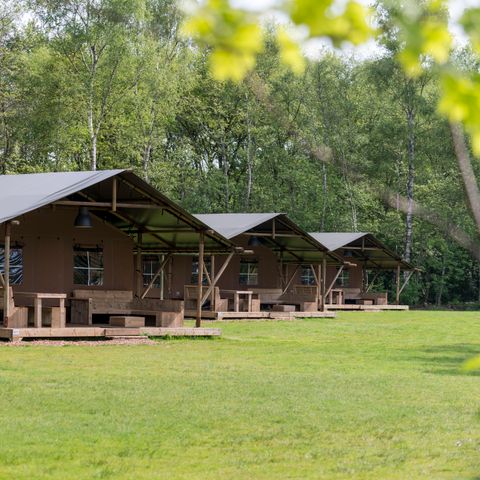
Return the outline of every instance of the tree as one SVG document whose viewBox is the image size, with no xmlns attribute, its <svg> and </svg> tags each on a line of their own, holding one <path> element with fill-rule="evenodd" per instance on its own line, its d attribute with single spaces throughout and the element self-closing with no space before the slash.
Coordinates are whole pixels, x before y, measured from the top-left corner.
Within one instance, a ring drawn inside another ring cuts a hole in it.
<svg viewBox="0 0 480 480">
<path fill-rule="evenodd" d="M 96 170 L 98 165 L 98 141 L 109 114 L 114 106 L 132 86 L 132 79 L 128 71 L 131 58 L 131 41 L 136 32 L 133 26 L 145 16 L 145 2 L 140 0 L 132 2 L 124 2 L 116 0 L 75 0 L 67 2 L 52 0 L 34 0 L 33 7 L 42 28 L 50 40 L 49 44 L 54 53 L 60 60 L 55 65 L 63 70 L 64 74 L 74 86 L 72 92 L 75 96 L 76 108 L 83 113 L 88 135 L 90 165 L 90 169 Z"/>
</svg>

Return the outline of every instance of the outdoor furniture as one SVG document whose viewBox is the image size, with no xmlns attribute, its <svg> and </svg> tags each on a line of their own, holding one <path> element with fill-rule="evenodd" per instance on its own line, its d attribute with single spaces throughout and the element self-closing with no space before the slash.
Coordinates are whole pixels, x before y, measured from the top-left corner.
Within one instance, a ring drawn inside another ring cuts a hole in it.
<svg viewBox="0 0 480 480">
<path fill-rule="evenodd" d="M 112 326 L 123 327 L 127 328 L 130 327 L 145 327 L 145 317 L 133 316 L 111 316 L 108 323 Z"/>
<path fill-rule="evenodd" d="M 360 288 L 343 288 L 344 296 L 344 300 L 346 304 L 348 299 L 352 303 L 364 304 L 363 303 L 364 300 L 370 300 L 373 305 L 388 305 L 388 292 L 362 292 Z"/>
<path fill-rule="evenodd" d="M 51 293 L 29 292 L 18 292 L 14 295 L 26 297 L 33 300 L 34 316 L 33 320 L 35 328 L 42 328 L 43 310 L 45 310 L 46 315 L 50 316 L 50 324 L 52 328 L 66 328 L 66 315 L 65 302 L 67 295 L 63 293 Z M 43 300 L 47 300 L 58 300 L 59 307 L 49 307 L 43 308 Z"/>
<path fill-rule="evenodd" d="M 283 293 L 282 288 L 274 289 L 252 288 L 253 293 L 258 297 L 259 304 L 271 306 L 272 310 L 275 305 L 280 305 L 284 304 L 289 305 L 298 305 L 299 311 L 310 312 L 318 311 L 318 301 L 316 292 L 317 286 L 311 286 L 295 285 L 292 292 Z"/>
<path fill-rule="evenodd" d="M 273 311 L 282 312 L 295 312 L 296 310 L 295 305 L 281 304 L 277 304 L 279 305 L 274 305 L 272 308 Z"/>
<path fill-rule="evenodd" d="M 233 297 L 233 311 L 238 312 L 240 311 L 240 297 L 244 297 L 246 306 L 245 312 L 252 312 L 252 299 L 254 292 L 247 290 L 222 290 L 222 292 Z"/>
<path fill-rule="evenodd" d="M 344 302 L 344 293 L 343 289 L 334 289 L 332 288 L 329 293 L 328 296 L 328 300 L 327 304 L 334 305 L 332 304 L 342 305 Z"/>
<path fill-rule="evenodd" d="M 72 298 L 70 299 L 71 309 L 71 322 L 74 324 L 80 324 L 93 325 L 93 315 L 126 316 L 150 316 L 155 317 L 155 325 L 158 327 L 178 327 L 183 326 L 184 310 L 184 302 L 180 300 L 160 300 L 148 298 L 134 298 L 132 291 L 112 290 L 74 290 Z"/>
<path fill-rule="evenodd" d="M 8 325 L 5 325 L 5 327 L 14 328 L 26 328 L 28 325 L 28 307 L 16 306 L 14 300 L 12 287 L 9 287 L 9 306 L 10 316 L 8 321 Z M 4 311 L 5 307 L 4 296 L 5 290 L 4 288 L 0 287 L 0 310 Z"/>
</svg>

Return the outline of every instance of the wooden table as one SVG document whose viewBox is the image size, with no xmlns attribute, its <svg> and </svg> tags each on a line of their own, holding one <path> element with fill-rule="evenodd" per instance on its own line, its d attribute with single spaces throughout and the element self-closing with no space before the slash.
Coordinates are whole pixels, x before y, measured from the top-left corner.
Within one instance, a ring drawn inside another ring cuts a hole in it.
<svg viewBox="0 0 480 480">
<path fill-rule="evenodd" d="M 339 305 L 343 305 L 344 294 L 343 289 L 331 289 L 328 296 L 329 300 L 328 304 L 333 305 L 333 298 L 335 294 L 337 302 L 336 304 Z"/>
<path fill-rule="evenodd" d="M 58 328 L 66 328 L 66 318 L 65 299 L 67 298 L 67 294 L 61 293 L 50 293 L 28 292 L 16 292 L 15 296 L 19 295 L 28 297 L 33 298 L 34 302 L 34 328 L 42 328 L 42 307 L 43 299 L 54 299 L 59 301 L 59 306 L 60 324 Z"/>
<path fill-rule="evenodd" d="M 252 297 L 254 292 L 253 291 L 231 290 L 222 290 L 222 292 L 224 292 L 233 294 L 234 306 L 234 310 L 235 312 L 239 312 L 240 300 L 240 296 L 245 296 L 247 300 L 247 312 L 251 312 L 252 310 Z"/>
</svg>

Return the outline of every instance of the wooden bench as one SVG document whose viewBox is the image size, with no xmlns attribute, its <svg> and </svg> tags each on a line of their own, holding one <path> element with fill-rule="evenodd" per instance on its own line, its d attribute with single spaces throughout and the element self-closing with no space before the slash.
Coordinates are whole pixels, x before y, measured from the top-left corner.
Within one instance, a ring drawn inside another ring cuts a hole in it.
<svg viewBox="0 0 480 480">
<path fill-rule="evenodd" d="M 9 287 L 9 308 L 10 316 L 9 314 L 8 324 L 4 325 L 5 327 L 10 328 L 28 328 L 28 308 L 21 306 L 16 306 L 14 300 L 12 287 Z M 5 309 L 5 289 L 2 287 L 0 287 L 0 310 L 3 312 Z"/>
<path fill-rule="evenodd" d="M 318 304 L 316 296 L 316 287 L 299 285 L 300 286 L 294 286 L 293 291 L 283 293 L 282 289 L 273 289 L 251 288 L 252 291 L 258 295 L 259 303 L 264 305 L 268 305 L 272 307 L 275 305 L 297 305 L 300 311 L 311 312 L 318 311 Z"/>
<path fill-rule="evenodd" d="M 385 305 L 389 304 L 388 303 L 388 292 L 361 292 L 361 288 L 343 288 L 344 296 L 345 301 L 349 300 L 359 304 Z"/>
<path fill-rule="evenodd" d="M 179 327 L 183 326 L 184 311 L 184 302 L 180 300 L 160 300 L 148 298 L 142 299 L 133 297 L 132 291 L 108 290 L 74 290 L 70 300 L 71 312 L 71 322 L 75 324 L 80 324 L 93 325 L 93 315 L 124 316 L 151 316 L 155 317 L 155 325 L 158 327 Z"/>
<path fill-rule="evenodd" d="M 133 316 L 111 316 L 108 323 L 112 326 L 123 327 L 127 328 L 130 327 L 145 327 L 145 317 Z"/>
</svg>

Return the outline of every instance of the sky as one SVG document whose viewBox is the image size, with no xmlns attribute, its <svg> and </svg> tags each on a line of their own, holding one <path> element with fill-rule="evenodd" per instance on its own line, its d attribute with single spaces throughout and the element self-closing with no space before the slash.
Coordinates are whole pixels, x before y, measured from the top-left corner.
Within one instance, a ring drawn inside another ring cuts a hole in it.
<svg viewBox="0 0 480 480">
<path fill-rule="evenodd" d="M 288 19 L 281 14 L 274 12 L 275 6 L 279 4 L 279 0 L 232 0 L 233 5 L 239 7 L 254 11 L 265 12 L 261 15 L 266 21 L 272 20 L 278 23 L 288 23 Z M 461 28 L 458 24 L 458 21 L 465 9 L 471 7 L 480 7 L 480 0 L 448 0 L 451 19 L 450 22 L 450 29 L 454 37 L 457 44 L 461 45 L 465 43 L 466 39 Z M 350 56 L 354 56 L 360 59 L 370 58 L 380 54 L 382 50 L 372 41 L 364 45 L 357 47 L 347 45 L 342 48 L 344 54 Z M 328 41 L 315 39 L 304 43 L 304 50 L 306 55 L 313 58 L 318 57 L 325 48 L 330 49 L 332 48 Z M 358 0 L 363 4 L 367 5 L 371 4 L 371 0 Z"/>
</svg>

